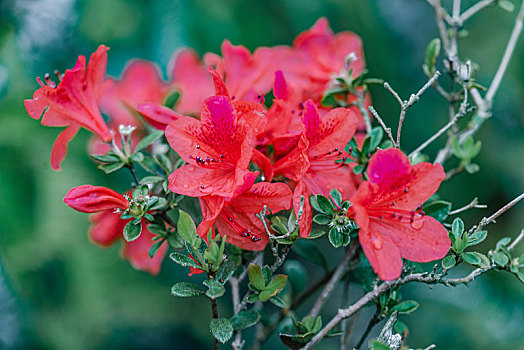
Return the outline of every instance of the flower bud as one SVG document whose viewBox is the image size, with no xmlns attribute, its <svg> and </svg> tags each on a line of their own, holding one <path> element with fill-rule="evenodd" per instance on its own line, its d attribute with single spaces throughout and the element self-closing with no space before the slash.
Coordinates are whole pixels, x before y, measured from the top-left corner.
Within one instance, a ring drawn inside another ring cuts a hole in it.
<svg viewBox="0 0 524 350">
<path fill-rule="evenodd" d="M 88 213 L 93 213 L 108 210 L 118 209 L 123 210 L 127 209 L 129 207 L 129 203 L 127 199 L 118 193 L 106 187 L 87 185 L 74 187 L 65 195 L 64 202 L 70 207 L 78 211 Z"/>
</svg>

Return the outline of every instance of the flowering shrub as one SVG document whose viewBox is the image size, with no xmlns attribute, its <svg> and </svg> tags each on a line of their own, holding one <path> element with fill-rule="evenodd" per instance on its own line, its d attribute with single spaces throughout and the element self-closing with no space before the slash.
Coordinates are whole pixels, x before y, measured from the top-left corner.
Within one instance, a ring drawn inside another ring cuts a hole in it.
<svg viewBox="0 0 524 350">
<path fill-rule="evenodd" d="M 461 171 L 474 172 L 479 168 L 472 162 L 482 145 L 472 137 L 490 113 L 491 101 L 500 81 L 495 80 L 483 98 L 472 76 L 470 62 L 461 62 L 456 51 L 457 35 L 451 36 L 445 31 L 427 47 L 424 69 L 429 81 L 406 101 L 383 81 L 367 77 L 361 39 L 351 32 L 333 34 L 326 19 L 319 19 L 312 28 L 298 35 L 291 46 L 261 47 L 253 52 L 224 40 L 220 55 L 207 53 L 201 61 L 191 49 L 176 53 L 169 81 L 163 82 L 154 64 L 146 61 L 131 61 L 119 80 L 105 76 L 108 48 L 102 44 L 88 61 L 80 55 L 77 64 L 54 81 L 48 74 L 25 106 L 29 115 L 47 126 L 66 127 L 58 137 L 51 153 L 51 166 L 58 170 L 66 155 L 68 144 L 82 126 L 94 134 L 89 147 L 91 156 L 105 174 L 125 169 L 133 175 L 132 189 L 122 195 L 106 187 L 83 185 L 71 189 L 64 198 L 65 204 L 81 212 L 92 213 L 90 239 L 106 247 L 123 238 L 123 255 L 134 267 L 157 275 L 168 249 L 172 260 L 188 270 L 192 282 L 175 282 L 170 292 L 177 297 L 208 297 L 212 307 L 210 327 L 215 348 L 228 341 L 237 350 L 247 342 L 258 348 L 279 326 L 282 343 L 291 349 L 310 348 L 328 336 L 341 336 L 343 348 L 348 347 L 350 328 L 336 329 L 338 325 L 364 307 L 375 305 L 377 312 L 355 347 L 359 348 L 376 322 L 388 318 L 379 338 L 370 342 L 371 349 L 399 349 L 406 337 L 393 331 L 397 313 L 410 313 L 419 306 L 415 300 L 402 300 L 398 289 L 408 282 L 450 285 L 465 284 L 489 270 L 506 270 L 524 281 L 522 258 L 511 255 L 523 232 L 515 240 L 503 239 L 487 255 L 466 249 L 483 241 L 488 234 L 483 228 L 520 200 L 523 195 L 468 230 L 456 214 L 479 205 L 475 201 L 467 207 L 452 210 L 452 204 L 438 198 L 439 185 Z M 450 122 L 408 156 L 401 149 L 401 133 L 406 111 L 432 86 L 451 104 Z M 400 115 L 396 139 L 372 106 L 368 86 L 380 82 L 400 103 Z M 306 286 L 300 283 L 307 272 L 300 261 L 287 259 L 289 253 L 323 265 L 322 240 L 328 240 L 334 250 L 344 251 L 339 264 L 317 283 Z M 331 321 L 324 324 L 319 312 L 337 285 L 346 276 L 366 293 L 355 302 L 345 301 Z M 448 139 L 432 164 L 423 150 L 449 129 Z M 445 91 L 439 84 L 438 57 L 444 56 L 444 69 L 454 82 L 451 91 Z M 225 315 L 218 314 L 217 302 L 229 288 L 234 308 Z M 462 263 L 477 267 L 463 278 L 448 278 L 449 270 Z M 305 317 L 300 317 L 297 308 L 318 290 L 322 290 Z M 453 20 L 442 15 L 439 1 L 434 1 L 439 24 L 453 26 Z M 255 339 L 243 339 L 242 330 L 259 324 Z M 445 171 L 443 166 L 452 155 L 461 161 L 457 168 Z M 457 120 L 470 115 L 472 121 L 462 130 L 456 126 Z M 522 24 L 524 6 L 515 25 Z M 477 109 L 474 113 L 469 96 L 473 97 Z"/>
</svg>

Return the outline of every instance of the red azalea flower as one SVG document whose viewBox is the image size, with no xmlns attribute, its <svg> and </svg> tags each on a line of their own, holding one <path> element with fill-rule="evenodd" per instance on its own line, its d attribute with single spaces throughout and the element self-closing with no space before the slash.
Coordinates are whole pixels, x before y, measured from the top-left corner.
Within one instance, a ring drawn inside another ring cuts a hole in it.
<svg viewBox="0 0 524 350">
<path fill-rule="evenodd" d="M 100 112 L 97 105 L 105 73 L 107 60 L 107 46 L 101 45 L 91 56 L 87 69 L 85 56 L 79 56 L 76 64 L 73 69 L 67 69 L 57 87 L 46 75 L 46 86 L 38 78 L 37 80 L 42 87 L 34 92 L 33 99 L 28 99 L 24 101 L 25 108 L 30 116 L 35 119 L 42 117 L 41 123 L 46 126 L 67 127 L 56 139 L 51 155 L 51 165 L 56 170 L 61 169 L 60 164 L 66 156 L 68 144 L 82 126 L 96 134 L 105 142 L 110 141 L 113 137 Z"/>
<path fill-rule="evenodd" d="M 117 209 L 124 210 L 129 207 L 129 203 L 127 199 L 118 193 L 106 187 L 87 185 L 82 185 L 71 189 L 65 196 L 64 201 L 70 207 L 78 211 L 86 213 L 93 213 L 108 210 L 112 210 Z"/>
<path fill-rule="evenodd" d="M 111 123 L 117 126 L 121 124 L 130 125 L 141 127 L 141 122 L 136 117 L 135 112 L 139 104 L 152 104 L 163 105 L 170 92 L 180 91 L 180 96 L 174 108 L 180 113 L 189 114 L 198 114 L 201 105 L 205 98 L 212 96 L 212 85 L 208 78 L 208 73 L 206 68 L 199 59 L 197 54 L 192 50 L 184 49 L 173 56 L 171 78 L 167 83 L 162 80 L 160 69 L 153 63 L 143 60 L 133 60 L 126 66 L 120 80 L 107 79 L 104 84 L 104 93 L 100 103 L 102 110 L 111 116 Z M 150 124 L 157 128 L 164 129 L 168 123 L 159 123 L 154 120 Z"/>
<path fill-rule="evenodd" d="M 356 194 L 351 198 L 352 206 L 348 212 L 349 216 L 354 219 L 360 228 L 359 235 L 359 241 L 373 269 L 382 280 L 393 280 L 401 276 L 402 269 L 402 258 L 418 262 L 427 262 L 442 258 L 448 253 L 451 244 L 447 231 L 441 223 L 421 212 L 421 205 L 436 192 L 440 184 L 446 176 L 440 164 L 421 163 L 411 166 L 408 159 L 399 149 L 380 150 L 371 157 L 368 166 L 368 173 L 369 181 L 362 182 Z"/>
<path fill-rule="evenodd" d="M 146 271 L 154 275 L 158 274 L 160 270 L 162 262 L 168 250 L 168 245 L 165 241 L 152 259 L 149 255 L 149 250 L 153 243 L 151 239 L 155 236 L 149 230 L 144 220 L 142 220 L 142 232 L 139 238 L 130 242 L 123 240 L 122 255 L 128 260 L 135 269 Z M 122 220 L 119 213 L 115 213 L 111 210 L 105 210 L 90 216 L 90 220 L 92 225 L 89 231 L 89 236 L 92 241 L 103 247 L 108 247 L 121 238 L 124 227 L 130 220 Z"/>
<path fill-rule="evenodd" d="M 329 195 L 329 190 L 336 189 L 341 193 L 343 199 L 348 199 L 355 191 L 359 178 L 355 176 L 350 166 L 343 162 L 350 156 L 344 152 L 344 148 L 353 136 L 358 122 L 358 117 L 349 109 L 339 108 L 333 109 L 325 116 L 321 117 L 314 103 L 310 99 L 304 103 L 304 109 L 302 117 L 303 131 L 299 136 L 288 140 L 295 143 L 294 148 L 274 164 L 274 174 L 280 174 L 296 183 L 293 195 L 293 207 L 297 213 L 300 207 L 300 197 L 305 196 L 303 217 L 299 220 L 301 237 L 307 237 L 311 231 L 312 211 L 308 200 L 310 195 L 315 194 Z"/>
<path fill-rule="evenodd" d="M 252 55 L 246 47 L 240 45 L 236 46 L 232 45 L 229 40 L 225 40 L 221 47 L 222 57 L 208 52 L 204 57 L 204 61 L 209 64 L 213 65 L 220 75 L 226 78 L 225 81 L 232 99 L 258 101 L 261 97 L 271 90 L 271 86 L 273 82 L 272 74 L 275 72 L 274 66 L 273 53 L 270 49 L 264 47 L 257 49 Z"/>
<path fill-rule="evenodd" d="M 176 193 L 194 197 L 210 195 L 220 196 L 229 199 L 251 187 L 259 172 L 249 172 L 248 167 L 253 152 L 256 135 L 265 128 L 266 118 L 261 112 L 260 105 L 248 102 L 231 102 L 227 96 L 214 96 L 206 99 L 202 107 L 200 120 L 180 115 L 177 120 L 169 125 L 166 130 L 166 137 L 170 145 L 188 164 L 174 171 L 169 178 L 169 189 Z"/>
<path fill-rule="evenodd" d="M 206 239 L 208 231 L 216 226 L 220 234 L 226 237 L 227 242 L 243 249 L 256 251 L 263 250 L 268 242 L 268 237 L 262 222 L 255 214 L 261 213 L 265 204 L 273 213 L 283 210 L 289 209 L 291 204 L 291 191 L 288 186 L 282 183 L 273 183 L 261 182 L 255 184 L 249 189 L 228 203 L 223 197 L 213 196 L 206 196 L 200 198 L 203 220 L 197 229 L 197 233 Z"/>
</svg>

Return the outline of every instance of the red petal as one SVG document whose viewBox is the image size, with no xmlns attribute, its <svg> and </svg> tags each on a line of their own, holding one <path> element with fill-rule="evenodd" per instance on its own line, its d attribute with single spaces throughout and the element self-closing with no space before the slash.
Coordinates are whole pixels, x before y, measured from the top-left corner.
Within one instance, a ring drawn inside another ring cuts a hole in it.
<svg viewBox="0 0 524 350">
<path fill-rule="evenodd" d="M 203 219 L 197 228 L 197 234 L 202 237 L 207 241 L 207 234 L 210 229 L 214 229 L 215 223 L 220 213 L 225 205 L 225 199 L 221 197 L 215 196 L 206 196 L 204 197 L 200 197 L 199 200 L 200 205 Z"/>
<path fill-rule="evenodd" d="M 67 205 L 76 210 L 87 213 L 93 213 L 108 210 L 119 209 L 124 210 L 129 207 L 129 203 L 125 197 L 114 191 L 106 187 L 87 185 L 82 185 L 71 189 L 65 196 L 64 201 Z"/>
<path fill-rule="evenodd" d="M 370 158 L 368 166 L 368 173 L 369 181 L 378 185 L 381 189 L 386 190 L 405 183 L 409 180 L 411 169 L 410 162 L 403 152 L 395 148 L 390 148 L 385 150 L 379 150 Z"/>
<path fill-rule="evenodd" d="M 403 265 L 400 253 L 398 248 L 389 237 L 381 235 L 380 233 L 373 231 L 369 228 L 361 227 L 359 233 L 359 240 L 365 254 L 373 269 L 379 276 L 381 280 L 387 281 L 394 280 L 400 277 Z"/>
<path fill-rule="evenodd" d="M 172 78 L 171 82 L 174 86 L 179 88 L 182 94 L 176 108 L 177 111 L 183 114 L 198 114 L 203 101 L 208 97 L 213 95 L 213 85 L 209 77 L 209 73 L 207 68 L 200 60 L 197 54 L 193 50 L 185 49 L 179 52 L 173 57 L 172 64 Z"/>
<path fill-rule="evenodd" d="M 210 169 L 198 166 L 188 165 L 174 171 L 169 177 L 169 189 L 173 192 L 193 197 L 200 197 L 209 195 L 213 195 L 231 198 L 241 193 L 251 187 L 259 173 L 257 172 L 250 172 L 247 170 L 226 168 Z"/>
<path fill-rule="evenodd" d="M 173 122 L 179 119 L 180 115 L 169 108 L 155 104 L 138 104 L 137 109 L 148 123 L 154 127 L 161 130 L 165 130 L 168 125 Z"/>
<path fill-rule="evenodd" d="M 275 175 L 280 174 L 287 178 L 297 182 L 301 180 L 301 179 L 308 169 L 310 165 L 309 159 L 307 155 L 307 149 L 309 144 L 306 138 L 304 133 L 302 133 L 299 138 L 298 143 L 288 154 L 279 160 L 274 164 L 274 169 Z"/>
<path fill-rule="evenodd" d="M 127 222 L 120 219 L 120 213 L 115 213 L 111 210 L 107 210 L 88 216 L 92 224 L 89 230 L 89 238 L 95 243 L 104 247 L 108 247 L 118 240 L 122 235 L 124 227 Z"/>
<path fill-rule="evenodd" d="M 69 142 L 74 138 L 81 126 L 73 124 L 69 126 L 61 132 L 55 141 L 51 154 L 51 160 L 50 158 L 51 165 L 54 170 L 61 170 L 61 162 L 65 159 Z"/>
<path fill-rule="evenodd" d="M 209 71 L 212 76 L 212 78 L 215 90 L 215 95 L 220 95 L 224 96 L 229 97 L 229 93 L 225 84 L 222 78 L 219 73 L 215 70 L 211 68 L 210 67 Z"/>
<path fill-rule="evenodd" d="M 376 218 L 371 218 L 369 226 L 370 231 L 375 232 L 380 232 L 381 235 L 389 238 L 400 250 L 400 254 L 405 258 L 412 261 L 421 262 L 427 262 L 440 259 L 446 256 L 449 251 L 451 243 L 448 232 L 441 223 L 431 217 L 424 217 L 423 222 L 417 222 L 412 225 L 407 222 L 403 222 L 392 219 L 381 220 Z"/>
<path fill-rule="evenodd" d="M 265 181 L 271 182 L 274 174 L 273 167 L 269 158 L 265 155 L 259 151 L 255 149 L 253 153 L 252 159 L 251 159 L 254 164 L 257 165 L 264 175 L 265 179 Z"/>
</svg>

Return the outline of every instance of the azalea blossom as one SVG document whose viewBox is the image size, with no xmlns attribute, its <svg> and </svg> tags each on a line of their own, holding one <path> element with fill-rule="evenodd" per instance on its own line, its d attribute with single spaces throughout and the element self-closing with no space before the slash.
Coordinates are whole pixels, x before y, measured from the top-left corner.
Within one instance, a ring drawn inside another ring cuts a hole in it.
<svg viewBox="0 0 524 350">
<path fill-rule="evenodd" d="M 171 123 L 165 131 L 168 142 L 181 158 L 185 160 L 188 164 L 174 171 L 169 177 L 169 189 L 176 193 L 194 197 L 199 197 L 210 195 L 220 196 L 229 199 L 251 187 L 259 173 L 249 171 L 248 166 L 253 153 L 256 135 L 266 126 L 266 119 L 257 103 L 241 101 L 233 102 L 226 96 L 214 96 L 205 100 L 201 111 L 200 120 L 187 116 L 179 115 L 176 121 Z"/>
<path fill-rule="evenodd" d="M 136 109 L 139 104 L 153 104 L 164 105 L 170 94 L 176 92 L 181 95 L 172 107 L 182 114 L 198 114 L 201 105 L 205 99 L 213 94 L 213 88 L 206 68 L 199 59 L 198 55 L 192 50 L 184 49 L 172 55 L 170 80 L 164 83 L 161 72 L 158 66 L 151 62 L 143 60 L 132 60 L 126 66 L 120 79 L 107 78 L 104 84 L 104 92 L 100 102 L 101 109 L 111 117 L 111 123 L 117 125 L 122 124 L 142 127 L 141 122 L 136 116 Z M 152 124 L 155 128 L 159 125 Z"/>
<path fill-rule="evenodd" d="M 56 170 L 61 169 L 60 165 L 66 155 L 68 144 L 82 126 L 92 132 L 105 142 L 111 141 L 113 136 L 99 111 L 98 103 L 102 90 L 102 86 L 107 64 L 107 47 L 101 44 L 98 49 L 91 55 L 89 63 L 86 68 L 86 56 L 79 56 L 76 65 L 71 69 L 66 70 L 63 76 L 59 75 L 60 81 L 57 86 L 46 74 L 45 85 L 38 77 L 37 81 L 42 86 L 34 92 L 33 99 L 28 99 L 24 101 L 25 108 L 30 116 L 35 119 L 41 119 L 42 126 L 67 127 L 60 134 L 56 140 L 51 155 L 51 165 Z"/>
<path fill-rule="evenodd" d="M 331 189 L 337 189 L 342 195 L 342 199 L 347 199 L 355 192 L 359 179 L 354 173 L 346 161 L 350 155 L 343 150 L 355 132 L 358 122 L 358 118 L 350 109 L 338 108 L 332 110 L 322 118 L 313 101 L 309 100 L 304 103 L 302 115 L 303 130 L 301 134 L 287 139 L 287 141 L 293 141 L 296 145 L 285 155 L 274 163 L 274 172 L 291 180 L 296 183 L 293 194 L 293 207 L 297 213 L 300 208 L 300 197 L 303 196 L 307 199 L 313 194 L 320 194 L 328 196 Z M 308 200 L 305 200 L 303 210 L 303 215 L 299 221 L 301 237 L 307 237 L 311 230 L 312 210 Z"/>
<path fill-rule="evenodd" d="M 66 195 L 64 199 L 65 204 L 78 211 L 86 213 L 93 213 L 108 210 L 113 210 L 117 209 L 121 211 L 126 210 L 129 206 L 129 202 L 125 197 L 114 191 L 106 187 L 87 185 L 82 185 L 71 189 Z"/>
<path fill-rule="evenodd" d="M 223 197 L 215 196 L 205 196 L 200 198 L 203 219 L 201 224 L 197 227 L 197 233 L 205 239 L 209 230 L 214 228 L 215 224 L 221 236 L 226 236 L 226 241 L 243 249 L 259 251 L 264 249 L 268 242 L 268 236 L 261 220 L 255 216 L 262 211 L 265 205 L 274 213 L 283 210 L 289 209 L 291 205 L 291 199 L 292 193 L 288 186 L 282 183 L 274 183 L 260 182 L 255 184 L 249 189 L 234 199 L 228 202 Z"/>
<path fill-rule="evenodd" d="M 408 159 L 400 150 L 392 148 L 385 150 L 380 150 L 372 156 L 369 162 L 367 171 L 369 180 L 361 183 L 356 194 L 351 199 L 352 205 L 348 212 L 350 218 L 354 219 L 360 228 L 359 233 L 359 241 L 373 269 L 382 280 L 393 280 L 401 276 L 402 269 L 402 258 L 418 262 L 427 262 L 443 258 L 448 253 L 451 243 L 448 233 L 441 223 L 429 216 L 425 216 L 421 209 L 423 203 L 436 192 L 440 184 L 446 176 L 440 164 L 421 163 L 411 166 Z"/>
</svg>

